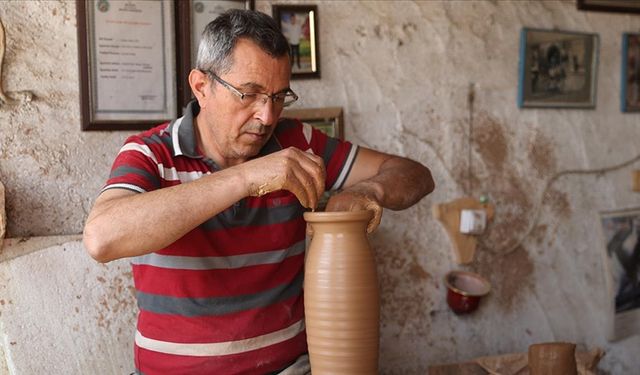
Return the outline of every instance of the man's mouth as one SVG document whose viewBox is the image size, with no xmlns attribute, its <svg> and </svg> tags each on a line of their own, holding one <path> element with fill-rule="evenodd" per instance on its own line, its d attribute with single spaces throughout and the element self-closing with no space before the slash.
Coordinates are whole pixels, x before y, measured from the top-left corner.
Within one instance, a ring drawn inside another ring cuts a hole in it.
<svg viewBox="0 0 640 375">
<path fill-rule="evenodd" d="M 265 132 L 259 132 L 261 133 L 255 132 L 245 132 L 244 134 L 254 139 L 262 139 L 266 137 L 267 133 Z"/>
</svg>

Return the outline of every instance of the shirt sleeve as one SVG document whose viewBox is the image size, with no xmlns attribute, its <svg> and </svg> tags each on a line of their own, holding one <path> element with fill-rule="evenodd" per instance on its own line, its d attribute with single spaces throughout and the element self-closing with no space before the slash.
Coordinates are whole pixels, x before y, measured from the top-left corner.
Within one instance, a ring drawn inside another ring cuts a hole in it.
<svg viewBox="0 0 640 375">
<path fill-rule="evenodd" d="M 307 123 L 303 123 L 303 132 L 311 150 L 323 159 L 326 169 L 326 174 L 325 188 L 328 190 L 336 190 L 341 189 L 350 172 L 358 152 L 358 146 L 346 141 L 335 138 L 329 136 Z"/>
<path fill-rule="evenodd" d="M 138 136 L 133 136 L 128 138 L 116 157 L 112 166 L 109 178 L 106 183 L 101 192 L 114 188 L 121 188 L 141 193 L 151 191 L 160 188 L 160 169 L 163 166 L 158 161 L 156 156 L 147 144 Z"/>
</svg>

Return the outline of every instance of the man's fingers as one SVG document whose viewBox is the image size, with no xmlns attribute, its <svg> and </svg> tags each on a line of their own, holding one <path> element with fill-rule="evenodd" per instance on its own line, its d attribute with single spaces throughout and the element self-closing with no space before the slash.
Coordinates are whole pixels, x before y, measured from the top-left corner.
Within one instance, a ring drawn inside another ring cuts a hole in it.
<svg viewBox="0 0 640 375">
<path fill-rule="evenodd" d="M 308 160 L 309 160 L 313 163 L 301 163 L 302 167 L 308 172 L 312 179 L 315 185 L 315 190 L 317 194 L 317 199 L 324 193 L 325 189 L 326 169 L 322 158 L 312 153 L 310 149 L 304 153 Z"/>
<path fill-rule="evenodd" d="M 315 208 L 324 191 L 326 174 L 323 159 L 310 152 L 305 152 L 295 148 L 291 147 L 262 158 L 256 159 L 251 162 L 251 171 L 248 178 L 251 182 L 249 193 L 254 196 L 260 196 L 270 192 L 283 189 L 292 192 L 304 207 Z"/>
<path fill-rule="evenodd" d="M 303 205 L 303 206 L 314 209 L 316 208 L 319 196 L 316 185 L 314 181 L 314 176 L 310 175 L 305 169 L 302 168 L 294 171 L 295 181 L 291 181 L 296 185 L 294 186 L 299 186 L 299 189 L 303 190 L 307 198 L 306 201 L 307 205 Z"/>
<path fill-rule="evenodd" d="M 374 216 L 373 217 L 370 221 L 367 226 L 367 233 L 371 233 L 375 231 L 379 225 L 381 221 L 382 213 L 383 210 L 381 206 L 372 202 L 366 206 L 366 209 L 374 212 Z"/>
<path fill-rule="evenodd" d="M 325 179 L 326 174 L 323 159 L 308 151 L 304 152 L 297 149 L 292 150 L 296 156 L 296 160 L 297 162 L 293 170 L 296 180 L 301 184 L 303 189 L 307 192 L 308 201 L 309 205 L 306 207 L 316 208 L 319 200 L 324 191 Z"/>
<path fill-rule="evenodd" d="M 303 207 L 310 208 L 311 204 L 311 200 L 310 200 L 308 192 L 298 180 L 294 178 L 286 182 L 288 183 L 282 188 L 287 190 L 294 194 L 300 202 Z"/>
</svg>

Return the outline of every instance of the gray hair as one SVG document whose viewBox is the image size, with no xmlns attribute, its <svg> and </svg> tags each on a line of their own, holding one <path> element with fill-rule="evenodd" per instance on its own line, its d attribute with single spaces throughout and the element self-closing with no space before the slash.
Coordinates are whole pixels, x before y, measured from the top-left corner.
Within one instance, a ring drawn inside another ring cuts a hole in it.
<svg viewBox="0 0 640 375">
<path fill-rule="evenodd" d="M 289 54 L 289 45 L 287 40 L 280 30 L 275 20 L 271 17 L 258 11 L 236 9 L 232 9 L 225 12 L 207 25 L 202 34 L 202 38 L 199 45 L 196 65 L 197 69 L 211 71 L 216 74 L 222 74 L 229 71 L 233 64 L 232 53 L 238 38 L 246 38 L 256 43 L 265 52 L 274 57 L 281 57 Z"/>
</svg>

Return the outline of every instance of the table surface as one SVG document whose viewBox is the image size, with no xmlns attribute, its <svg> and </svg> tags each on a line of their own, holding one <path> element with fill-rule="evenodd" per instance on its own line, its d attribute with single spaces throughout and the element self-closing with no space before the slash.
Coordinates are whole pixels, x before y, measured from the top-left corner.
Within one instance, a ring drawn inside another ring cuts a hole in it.
<svg viewBox="0 0 640 375">
<path fill-rule="evenodd" d="M 482 367 L 475 363 L 471 362 L 464 362 L 466 363 L 452 364 L 447 364 L 441 365 L 429 366 L 428 371 L 428 375 L 487 375 L 488 373 Z"/>
</svg>

